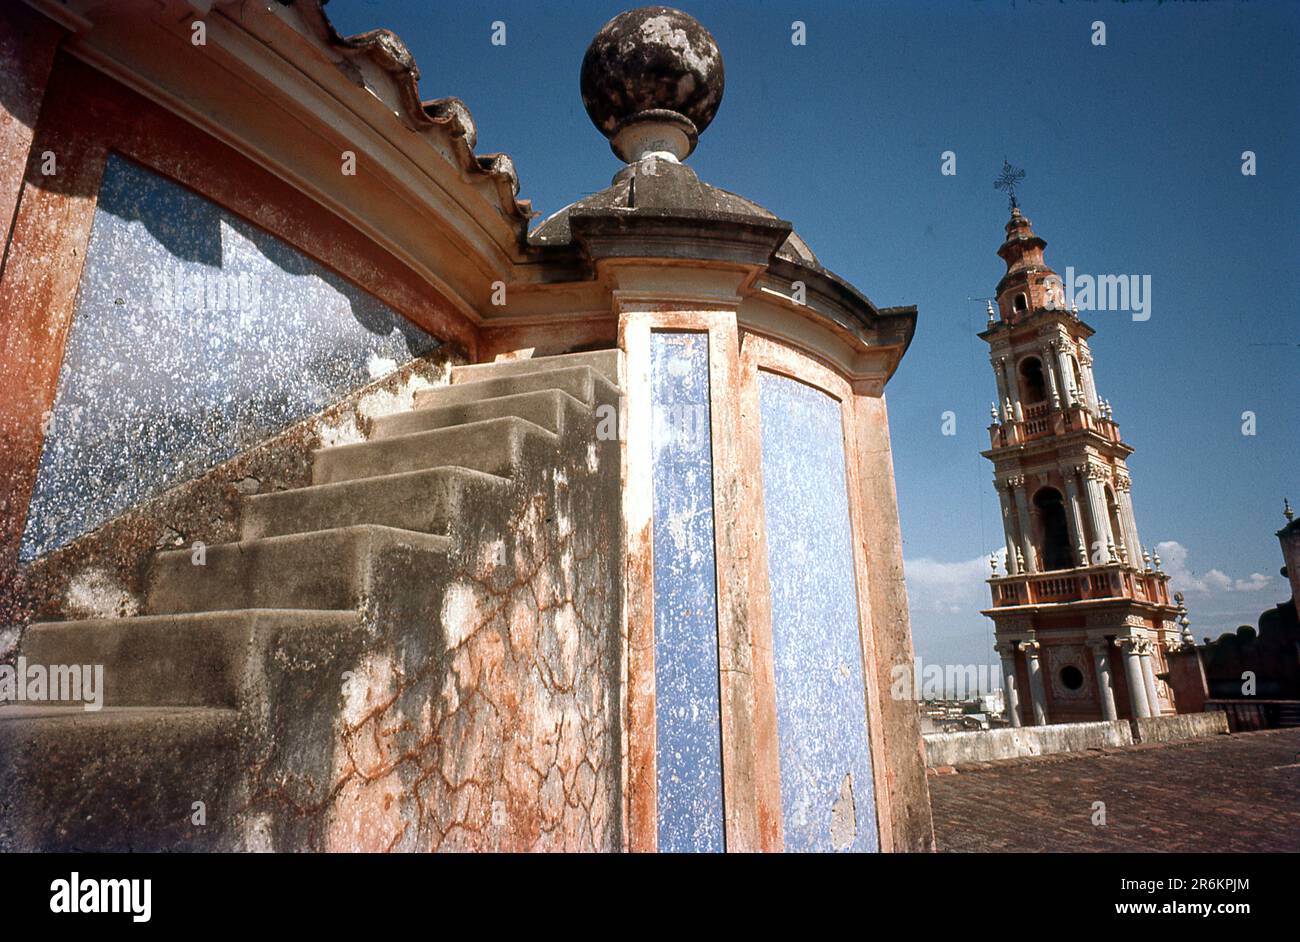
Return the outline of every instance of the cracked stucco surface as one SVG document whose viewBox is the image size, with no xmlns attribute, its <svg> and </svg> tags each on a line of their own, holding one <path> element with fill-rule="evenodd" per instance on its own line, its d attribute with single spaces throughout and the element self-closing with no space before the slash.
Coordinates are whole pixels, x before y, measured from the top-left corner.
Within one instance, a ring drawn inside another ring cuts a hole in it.
<svg viewBox="0 0 1300 942">
<path fill-rule="evenodd" d="M 559 446 L 530 449 L 510 486 L 509 496 L 466 500 L 453 527 L 454 548 L 442 571 L 425 578 L 397 565 L 387 572 L 394 588 L 381 590 L 365 617 L 364 639 L 330 663 L 339 676 L 348 675 L 333 699 L 325 691 L 316 710 L 306 716 L 293 710 L 294 691 L 273 692 L 258 742 L 246 814 L 271 814 L 275 848 L 378 851 L 483 850 L 611 850 L 620 847 L 619 615 L 622 587 L 618 442 L 593 441 L 595 422 L 589 411 L 572 403 Z M 327 764 L 298 762 L 285 753 L 285 744 L 304 740 L 321 743 L 322 730 L 331 730 Z"/>
</svg>

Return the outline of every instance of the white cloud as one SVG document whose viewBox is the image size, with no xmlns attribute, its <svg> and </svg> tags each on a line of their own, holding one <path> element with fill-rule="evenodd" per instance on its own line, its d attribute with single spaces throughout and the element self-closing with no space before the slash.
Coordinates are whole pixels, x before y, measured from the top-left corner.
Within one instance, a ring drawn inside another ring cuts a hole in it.
<svg viewBox="0 0 1300 942">
<path fill-rule="evenodd" d="M 964 561 L 944 562 L 925 557 L 905 562 L 904 567 L 910 600 L 914 604 L 942 612 L 954 614 L 970 610 L 970 604 L 974 599 L 977 609 L 989 606 L 988 588 L 985 582 L 991 574 L 987 555 Z M 999 555 L 1000 563 L 1005 555 L 1004 549 Z"/>
<path fill-rule="evenodd" d="M 1270 577 L 1257 572 L 1252 574 L 1246 579 L 1237 579 L 1234 583 L 1234 589 L 1239 592 L 1253 592 L 1258 591 L 1266 587 L 1271 581 Z"/>
<path fill-rule="evenodd" d="M 979 612 L 990 606 L 989 588 L 985 581 L 991 574 L 987 554 L 970 559 L 948 562 L 926 557 L 906 560 L 904 565 L 908 592 L 914 648 L 918 656 L 927 663 L 980 664 L 997 662 L 992 650 L 992 622 Z M 999 572 L 1003 571 L 1004 550 L 999 553 Z"/>
<path fill-rule="evenodd" d="M 1189 551 L 1177 541 L 1166 541 L 1157 544 L 1156 550 L 1162 559 L 1162 568 L 1170 577 L 1171 587 L 1176 591 L 1204 595 L 1231 592 L 1256 592 L 1268 587 L 1272 580 L 1269 576 L 1259 573 L 1251 573 L 1248 577 L 1235 579 L 1218 568 L 1208 569 L 1199 575 L 1188 567 Z"/>
<path fill-rule="evenodd" d="M 1209 590 L 1230 591 L 1234 582 L 1229 576 L 1218 569 L 1210 569 L 1203 575 L 1203 581 Z"/>
</svg>

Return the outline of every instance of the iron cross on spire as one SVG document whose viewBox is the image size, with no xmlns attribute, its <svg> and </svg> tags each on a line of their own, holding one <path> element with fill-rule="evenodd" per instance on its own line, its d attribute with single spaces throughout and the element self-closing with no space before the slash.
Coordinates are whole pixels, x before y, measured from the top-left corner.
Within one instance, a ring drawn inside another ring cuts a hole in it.
<svg viewBox="0 0 1300 942">
<path fill-rule="evenodd" d="M 1018 206 L 1015 192 L 1017 184 L 1025 177 L 1025 170 L 1014 167 L 1004 158 L 1004 164 L 1000 175 L 994 183 L 995 189 L 1004 190 L 1009 194 L 1009 209 L 1015 210 Z"/>
</svg>

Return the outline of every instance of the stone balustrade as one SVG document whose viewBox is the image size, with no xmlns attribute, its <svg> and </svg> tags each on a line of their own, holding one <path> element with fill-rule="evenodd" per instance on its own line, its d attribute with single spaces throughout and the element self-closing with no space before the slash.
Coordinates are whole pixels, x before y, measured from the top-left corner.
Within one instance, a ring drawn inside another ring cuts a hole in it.
<svg viewBox="0 0 1300 942">
<path fill-rule="evenodd" d="M 1130 598 L 1168 604 L 1166 583 L 1153 571 L 1135 571 L 1119 563 L 1034 574 L 1002 575 L 989 579 L 994 607 L 1019 606 L 1113 598 Z"/>
</svg>

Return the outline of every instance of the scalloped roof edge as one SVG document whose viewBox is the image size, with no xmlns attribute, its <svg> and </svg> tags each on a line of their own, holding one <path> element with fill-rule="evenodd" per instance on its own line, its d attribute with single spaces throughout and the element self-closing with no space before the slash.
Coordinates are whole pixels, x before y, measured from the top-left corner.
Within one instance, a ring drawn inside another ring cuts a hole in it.
<svg viewBox="0 0 1300 942">
<path fill-rule="evenodd" d="M 469 109 L 460 99 L 452 97 L 423 101 L 419 97 L 419 69 L 412 54 L 398 35 L 387 29 L 379 28 L 349 37 L 341 36 L 325 12 L 322 0 L 279 0 L 298 9 L 324 42 L 345 53 L 364 55 L 390 77 L 401 105 L 399 116 L 415 131 L 440 133 L 447 140 L 465 172 L 485 176 L 495 183 L 502 208 L 508 215 L 518 218 L 525 224 L 537 215 L 532 209 L 531 201 L 518 199 L 520 185 L 513 160 L 505 153 L 477 155 L 474 151 L 478 133 Z"/>
</svg>

